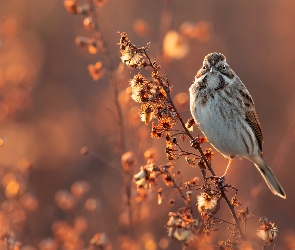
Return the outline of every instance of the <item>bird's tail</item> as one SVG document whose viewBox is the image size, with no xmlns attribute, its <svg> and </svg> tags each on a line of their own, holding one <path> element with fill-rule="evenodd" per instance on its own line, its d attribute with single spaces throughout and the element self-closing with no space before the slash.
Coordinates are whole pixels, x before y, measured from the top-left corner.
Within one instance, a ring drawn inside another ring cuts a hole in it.
<svg viewBox="0 0 295 250">
<path fill-rule="evenodd" d="M 277 195 L 282 198 L 286 199 L 286 194 L 284 190 L 276 178 L 274 174 L 270 168 L 267 164 L 264 158 L 260 155 L 256 155 L 248 158 L 249 160 L 253 162 L 264 179 L 270 190 L 276 195 Z"/>
</svg>

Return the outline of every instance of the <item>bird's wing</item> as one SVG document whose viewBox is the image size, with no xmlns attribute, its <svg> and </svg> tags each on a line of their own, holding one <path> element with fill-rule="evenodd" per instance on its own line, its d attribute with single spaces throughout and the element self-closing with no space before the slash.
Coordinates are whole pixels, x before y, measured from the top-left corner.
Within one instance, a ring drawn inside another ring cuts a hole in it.
<svg viewBox="0 0 295 250">
<path fill-rule="evenodd" d="M 239 91 L 241 95 L 246 108 L 245 117 L 246 122 L 247 122 L 253 131 L 258 142 L 260 150 L 262 151 L 262 148 L 263 138 L 261 126 L 256 112 L 255 110 L 255 106 L 252 98 L 249 93 L 246 89 L 243 89 Z"/>
</svg>

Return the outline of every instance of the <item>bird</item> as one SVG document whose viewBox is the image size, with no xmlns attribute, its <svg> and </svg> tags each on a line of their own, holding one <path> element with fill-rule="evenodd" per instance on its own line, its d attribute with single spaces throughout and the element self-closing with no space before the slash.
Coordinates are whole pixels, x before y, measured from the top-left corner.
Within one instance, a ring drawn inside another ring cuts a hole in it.
<svg viewBox="0 0 295 250">
<path fill-rule="evenodd" d="M 207 138 L 211 145 L 225 157 L 229 159 L 229 163 L 226 169 L 224 176 L 225 176 L 233 159 L 236 158 L 245 158 L 254 164 L 262 176 L 272 193 L 282 198 L 286 199 L 286 194 L 283 188 L 268 165 L 263 155 L 262 148 L 263 138 L 261 126 L 256 112 L 254 102 L 249 92 L 241 80 L 226 61 L 226 57 L 220 53 L 215 52 L 207 55 L 203 61 L 203 65 L 196 75 L 193 83 L 189 89 L 190 93 L 190 111 L 196 123 L 202 132 Z"/>
</svg>

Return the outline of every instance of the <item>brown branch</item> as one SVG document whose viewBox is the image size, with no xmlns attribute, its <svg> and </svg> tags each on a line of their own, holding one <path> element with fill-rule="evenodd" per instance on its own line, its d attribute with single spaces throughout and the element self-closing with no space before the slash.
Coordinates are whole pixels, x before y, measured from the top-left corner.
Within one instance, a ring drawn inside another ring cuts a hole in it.
<svg viewBox="0 0 295 250">
<path fill-rule="evenodd" d="M 189 132 L 184 123 L 172 100 L 170 93 L 170 89 L 165 86 L 164 85 L 161 78 L 159 76 L 158 79 L 161 85 L 165 91 L 166 92 L 167 98 L 170 104 L 175 111 L 177 115 L 177 117 L 181 124 L 187 136 L 192 140 L 194 140 L 194 138 L 190 132 Z M 242 229 L 239 221 L 233 206 L 225 193 L 224 189 L 222 188 L 221 187 L 221 192 L 222 196 L 225 200 L 233 216 L 239 231 L 243 240 L 246 240 L 246 237 Z M 201 148 L 200 144 L 197 144 L 195 148 L 198 150 L 202 157 L 207 167 L 213 176 L 216 176 L 214 171 L 211 166 L 204 154 L 203 150 Z M 146 56 L 149 61 L 149 66 L 151 66 L 154 72 L 157 72 L 158 70 L 152 62 L 146 51 L 144 51 L 144 55 Z"/>
<path fill-rule="evenodd" d="M 156 177 L 162 174 L 167 175 L 165 176 L 170 176 L 171 180 L 171 182 L 172 182 L 174 186 L 171 188 L 176 188 L 184 202 L 186 206 L 186 209 L 187 207 L 190 211 L 192 216 L 193 215 L 193 211 L 190 198 L 187 198 L 183 193 L 181 189 L 176 183 L 175 179 L 171 176 L 169 172 L 166 172 L 161 170 L 159 175 L 156 176 Z"/>
<path fill-rule="evenodd" d="M 246 240 L 246 237 L 242 229 L 238 218 L 234 209 L 234 206 L 232 205 L 224 191 L 224 189 L 221 189 L 222 196 L 225 200 L 227 204 L 230 209 L 236 223 L 236 225 L 238 228 L 240 232 L 241 236 L 243 240 Z"/>
<path fill-rule="evenodd" d="M 174 185 L 174 187 L 176 187 L 182 198 L 186 203 L 186 198 L 183 193 L 182 193 L 180 188 L 176 183 L 174 179 L 175 178 L 172 178 L 172 182 Z"/>
</svg>

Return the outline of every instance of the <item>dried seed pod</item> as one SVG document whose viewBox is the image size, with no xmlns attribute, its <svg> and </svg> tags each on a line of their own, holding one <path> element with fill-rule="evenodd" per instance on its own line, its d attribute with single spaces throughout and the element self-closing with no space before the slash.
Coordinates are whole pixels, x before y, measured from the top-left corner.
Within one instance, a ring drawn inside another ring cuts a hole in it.
<svg viewBox="0 0 295 250">
<path fill-rule="evenodd" d="M 100 79 L 106 72 L 106 71 L 103 67 L 103 66 L 102 62 L 95 62 L 97 63 L 88 65 L 88 70 L 93 79 L 94 80 L 96 81 Z"/>
<path fill-rule="evenodd" d="M 89 44 L 89 39 L 85 37 L 81 36 L 80 36 L 76 38 L 75 41 L 76 45 L 80 48 L 84 48 L 88 46 Z"/>
<path fill-rule="evenodd" d="M 76 14 L 78 14 L 78 9 L 77 11 L 78 6 L 76 0 L 64 0 L 64 5 L 66 9 L 69 13 Z"/>
<path fill-rule="evenodd" d="M 86 30 L 91 30 L 94 26 L 93 18 L 91 17 L 86 17 L 83 22 L 83 24 Z"/>
<path fill-rule="evenodd" d="M 77 12 L 80 14 L 84 15 L 88 15 L 90 10 L 90 8 L 89 4 L 85 4 L 77 7 Z"/>
<path fill-rule="evenodd" d="M 153 117 L 153 107 L 151 105 L 147 104 L 143 105 L 142 104 L 141 111 L 141 121 L 145 122 L 146 126 L 152 119 Z"/>
<path fill-rule="evenodd" d="M 129 151 L 129 152 L 124 153 L 121 158 L 121 163 L 123 167 L 123 169 L 125 173 L 129 173 L 131 170 L 135 161 L 135 159 L 133 153 Z"/>
</svg>

